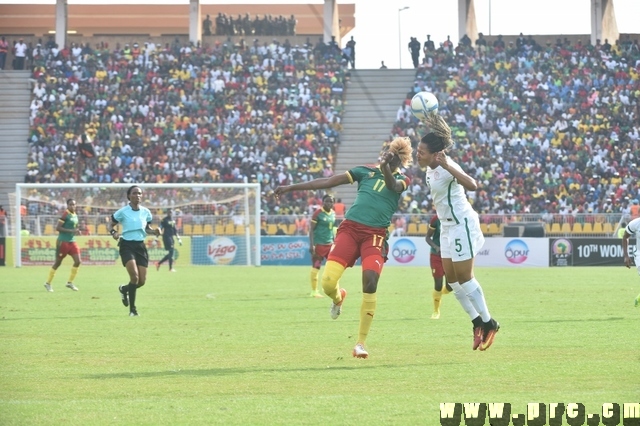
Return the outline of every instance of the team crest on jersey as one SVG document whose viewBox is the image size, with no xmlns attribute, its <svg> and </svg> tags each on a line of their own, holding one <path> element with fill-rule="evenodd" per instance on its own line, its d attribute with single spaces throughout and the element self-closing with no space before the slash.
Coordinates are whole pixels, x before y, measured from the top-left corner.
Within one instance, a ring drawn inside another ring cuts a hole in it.
<svg viewBox="0 0 640 426">
<path fill-rule="evenodd" d="M 438 180 L 440 177 L 440 175 L 438 171 L 437 170 L 434 174 L 434 179 Z"/>
<path fill-rule="evenodd" d="M 368 176 L 369 178 L 373 178 L 375 174 L 375 172 L 369 172 Z"/>
</svg>

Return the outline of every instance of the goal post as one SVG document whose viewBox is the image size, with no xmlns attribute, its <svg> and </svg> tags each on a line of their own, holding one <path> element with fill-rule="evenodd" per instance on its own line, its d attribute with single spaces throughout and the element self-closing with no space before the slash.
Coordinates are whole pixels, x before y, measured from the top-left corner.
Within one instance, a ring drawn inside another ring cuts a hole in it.
<svg viewBox="0 0 640 426">
<path fill-rule="evenodd" d="M 107 231 L 111 215 L 127 203 L 126 190 L 134 184 L 143 190 L 142 206 L 150 209 L 153 217 L 153 225 L 158 226 L 168 210 L 172 210 L 177 229 L 183 243 L 175 246 L 175 255 L 177 264 L 202 265 L 239 265 L 260 266 L 261 212 L 261 188 L 259 183 L 250 183 L 213 184 L 198 183 L 184 184 L 115 183 L 107 184 L 17 184 L 15 193 L 9 194 L 10 204 L 7 217 L 14 243 L 13 248 L 14 265 L 18 267 L 33 265 L 48 265 L 54 262 L 57 233 L 55 229 L 59 218 L 66 208 L 66 199 L 76 200 L 80 232 L 76 239 L 80 247 L 83 264 L 93 265 L 112 265 L 119 260 L 117 246 Z M 146 241 L 151 263 L 160 260 L 167 252 L 163 246 L 162 239 L 149 236 Z"/>
</svg>

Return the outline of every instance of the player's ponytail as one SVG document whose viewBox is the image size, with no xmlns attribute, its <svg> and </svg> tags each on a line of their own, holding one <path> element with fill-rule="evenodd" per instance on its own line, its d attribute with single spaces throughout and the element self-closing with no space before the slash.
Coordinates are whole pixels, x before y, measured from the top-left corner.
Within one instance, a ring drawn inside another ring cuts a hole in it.
<svg viewBox="0 0 640 426">
<path fill-rule="evenodd" d="M 445 150 L 453 146 L 453 142 L 451 138 L 451 130 L 443 118 L 438 114 L 428 114 L 425 120 L 424 120 L 431 130 L 431 132 L 424 136 L 421 140 L 421 142 L 427 145 L 430 152 L 435 153 Z"/>
</svg>

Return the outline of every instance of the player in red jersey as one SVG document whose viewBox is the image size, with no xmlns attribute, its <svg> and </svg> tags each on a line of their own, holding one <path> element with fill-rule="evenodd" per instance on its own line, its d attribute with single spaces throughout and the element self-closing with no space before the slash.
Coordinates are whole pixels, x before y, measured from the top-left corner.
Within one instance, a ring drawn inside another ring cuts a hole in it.
<svg viewBox="0 0 640 426">
<path fill-rule="evenodd" d="M 347 267 L 353 266 L 359 257 L 362 262 L 362 281 L 363 299 L 361 305 L 358 340 L 352 355 L 358 358 L 368 358 L 368 353 L 363 346 L 371 326 L 377 303 L 377 285 L 387 254 L 387 232 L 392 216 L 396 212 L 401 193 L 409 187 L 410 179 L 400 171 L 400 166 L 406 167 L 412 161 L 412 148 L 409 138 L 400 137 L 393 140 L 386 151 L 382 155 L 378 165 L 358 166 L 346 172 L 326 178 L 320 178 L 307 182 L 277 187 L 274 194 L 279 197 L 290 191 L 327 189 L 346 184 L 358 183 L 356 199 L 345 215 L 345 220 L 339 225 L 334 244 L 329 254 L 322 277 L 322 285 L 324 292 L 333 300 L 330 311 L 332 319 L 337 319 L 341 312 L 342 305 L 346 296 L 346 290 L 339 287 L 339 280 Z"/>
<path fill-rule="evenodd" d="M 333 209 L 334 199 L 333 195 L 325 194 L 322 200 L 322 207 L 316 210 L 312 215 L 309 233 L 310 253 L 312 257 L 312 266 L 310 276 L 311 290 L 311 297 L 320 298 L 324 297 L 318 291 L 317 286 L 320 269 L 323 261 L 327 259 L 335 238 L 335 229 L 336 215 Z"/>
<path fill-rule="evenodd" d="M 76 201 L 72 199 L 67 199 L 67 208 L 58 221 L 56 229 L 59 233 L 56 244 L 56 259 L 49 272 L 48 278 L 44 285 L 45 289 L 50 292 L 53 292 L 52 282 L 56 272 L 62 261 L 67 255 L 71 256 L 74 262 L 71 271 L 66 287 L 74 291 L 78 291 L 78 289 L 73 283 L 81 263 L 80 254 L 80 250 L 74 237 L 79 234 L 78 221 L 78 217 L 76 213 Z"/>
<path fill-rule="evenodd" d="M 433 280 L 434 278 L 434 289 L 432 295 L 433 299 L 434 309 L 431 319 L 440 319 L 440 310 L 441 298 L 443 294 L 447 294 L 452 291 L 448 284 L 443 285 L 443 279 L 445 275 L 440 249 L 440 233 L 441 225 L 437 214 L 432 217 L 430 222 L 425 240 L 431 248 L 430 253 L 430 264 Z"/>
</svg>

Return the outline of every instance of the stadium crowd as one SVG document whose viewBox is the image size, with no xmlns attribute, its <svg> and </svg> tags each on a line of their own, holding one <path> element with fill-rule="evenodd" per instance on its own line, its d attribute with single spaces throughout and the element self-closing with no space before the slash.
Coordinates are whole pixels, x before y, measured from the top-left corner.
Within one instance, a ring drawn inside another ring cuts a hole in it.
<svg viewBox="0 0 640 426">
<path fill-rule="evenodd" d="M 266 213 L 307 213 L 287 206 L 280 208 L 268 194 L 275 186 L 288 182 L 330 175 L 339 139 L 345 71 L 341 64 L 341 52 L 336 44 L 310 43 L 300 46 L 278 41 L 248 44 L 216 43 L 210 47 L 180 44 L 177 40 L 172 45 L 158 46 L 151 41 L 111 49 L 107 46 L 44 47 L 39 43 L 33 55 L 33 77 L 36 82 L 31 105 L 31 132 L 27 182 L 154 182 L 261 182 L 264 196 L 263 207 Z"/>
<path fill-rule="evenodd" d="M 424 45 L 424 61 L 417 67 L 415 83 L 398 113 L 391 137 L 398 135 L 410 136 L 416 143 L 423 131 L 409 111 L 409 101 L 417 91 L 433 91 L 439 99 L 439 113 L 445 116 L 452 129 L 456 148 L 451 153 L 481 185 L 481 190 L 471 194 L 476 210 L 484 214 L 540 213 L 548 216 L 550 222 L 555 214 L 566 217 L 590 213 L 621 213 L 638 217 L 638 189 L 640 142 L 640 49 L 637 40 L 593 45 L 573 44 L 568 40 L 546 41 L 544 46 L 521 34 L 517 40 L 506 45 L 500 36 L 491 46 L 481 36 L 474 46 L 465 38 L 454 48 L 452 43 Z M 427 212 L 432 210 L 431 201 L 422 181 L 422 176 L 413 169 L 413 186 L 406 194 L 402 212 Z"/>
<path fill-rule="evenodd" d="M 302 214 L 321 202 L 315 195 L 293 193 L 289 201 L 277 203 L 269 194 L 276 186 L 331 175 L 340 139 L 343 96 L 349 74 L 337 43 L 293 46 L 286 42 L 221 43 L 199 46 L 177 42 L 163 46 L 148 41 L 141 45 L 105 46 L 73 45 L 64 49 L 38 43 L 31 53 L 35 84 L 31 109 L 31 135 L 27 182 L 256 182 L 262 183 L 264 214 Z M 637 41 L 585 45 L 560 39 L 542 44 L 521 35 L 515 43 L 477 41 L 473 47 L 464 37 L 455 48 L 451 42 L 425 45 L 422 60 L 416 70 L 415 84 L 409 90 L 388 137 L 409 136 L 416 145 L 423 130 L 407 108 L 413 93 L 422 90 L 433 91 L 440 101 L 440 111 L 451 125 L 456 143 L 452 156 L 466 165 L 468 172 L 482 183 L 480 190 L 470 195 L 480 213 L 535 213 L 568 215 L 591 212 L 631 212 L 638 203 L 638 162 L 640 134 L 640 54 Z M 408 170 L 414 182 L 398 207 L 401 213 L 429 213 L 433 209 L 419 169 Z"/>
</svg>

